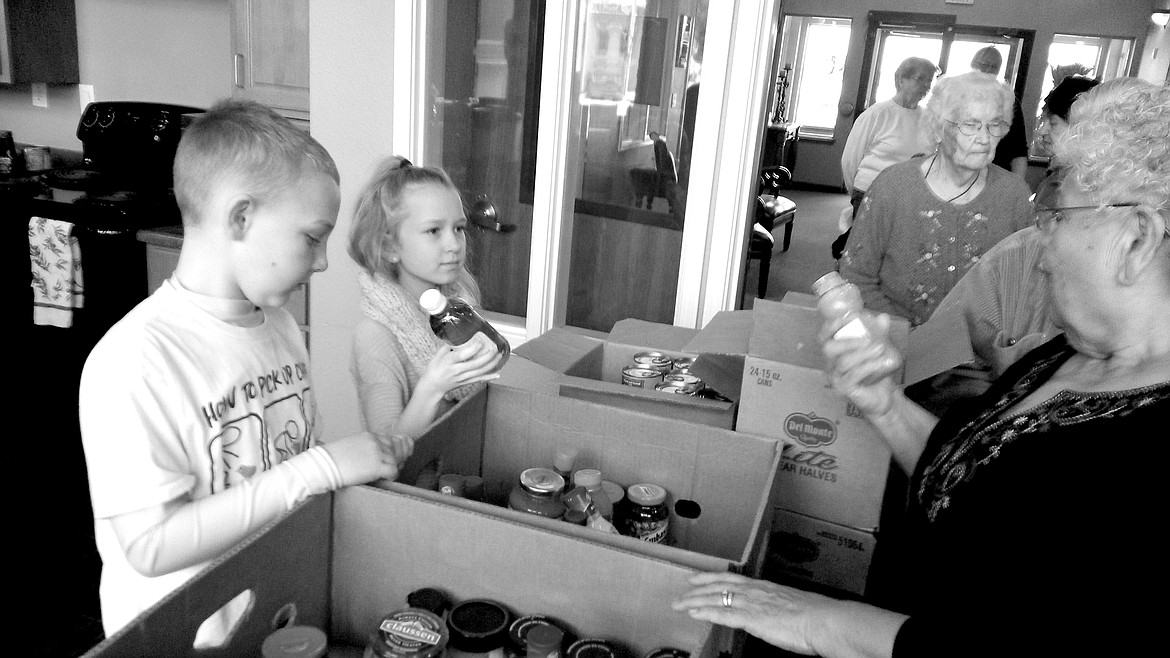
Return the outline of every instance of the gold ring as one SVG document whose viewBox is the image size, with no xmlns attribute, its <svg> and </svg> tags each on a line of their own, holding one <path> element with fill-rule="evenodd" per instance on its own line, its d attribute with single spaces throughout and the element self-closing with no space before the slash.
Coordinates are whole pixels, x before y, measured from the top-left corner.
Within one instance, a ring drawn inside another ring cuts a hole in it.
<svg viewBox="0 0 1170 658">
<path fill-rule="evenodd" d="M 725 608 L 731 608 L 733 600 L 734 594 L 733 592 L 726 590 L 722 591 L 722 603 Z"/>
</svg>

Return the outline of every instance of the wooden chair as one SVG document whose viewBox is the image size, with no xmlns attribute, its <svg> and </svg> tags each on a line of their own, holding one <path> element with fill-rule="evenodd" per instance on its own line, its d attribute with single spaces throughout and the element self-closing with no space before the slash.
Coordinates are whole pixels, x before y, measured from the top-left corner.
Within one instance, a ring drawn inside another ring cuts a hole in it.
<svg viewBox="0 0 1170 658">
<path fill-rule="evenodd" d="M 764 298 L 766 293 L 771 260 L 775 242 L 772 232 L 778 225 L 783 225 L 785 231 L 781 251 L 787 251 L 790 245 L 792 227 L 796 217 L 796 203 L 778 193 L 791 184 L 791 172 L 784 166 L 775 165 L 761 168 L 759 179 L 759 190 L 756 201 L 754 223 L 748 251 L 748 264 L 753 260 L 759 260 L 759 280 L 757 288 L 757 298 Z M 742 308 L 745 294 L 742 290 L 740 304 Z"/>
</svg>

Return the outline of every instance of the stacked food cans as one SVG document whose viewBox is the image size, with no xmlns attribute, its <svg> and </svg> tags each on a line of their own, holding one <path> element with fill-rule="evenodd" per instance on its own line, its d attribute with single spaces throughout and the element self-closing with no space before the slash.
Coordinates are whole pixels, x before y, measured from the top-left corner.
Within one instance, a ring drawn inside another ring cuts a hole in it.
<svg viewBox="0 0 1170 658">
<path fill-rule="evenodd" d="M 694 362 L 694 357 L 683 357 L 673 359 L 661 352 L 649 351 L 635 354 L 631 363 L 622 371 L 622 384 L 644 388 L 651 388 L 661 391 L 689 395 L 697 395 L 704 387 L 702 380 L 689 372 Z"/>
</svg>

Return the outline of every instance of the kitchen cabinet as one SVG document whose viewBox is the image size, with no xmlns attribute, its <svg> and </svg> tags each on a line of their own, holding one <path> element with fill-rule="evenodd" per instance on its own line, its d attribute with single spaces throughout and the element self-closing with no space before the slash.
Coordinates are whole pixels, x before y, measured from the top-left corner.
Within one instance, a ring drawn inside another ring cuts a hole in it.
<svg viewBox="0 0 1170 658">
<path fill-rule="evenodd" d="M 76 21 L 75 0 L 0 0 L 0 84 L 42 83 L 59 84 L 75 84 L 79 83 L 78 37 Z"/>
<path fill-rule="evenodd" d="M 271 107 L 289 118 L 305 121 L 309 120 L 309 0 L 231 0 L 231 24 L 234 72 L 233 96 L 255 100 Z"/>
<path fill-rule="evenodd" d="M 177 226 L 140 231 L 137 238 L 146 245 L 147 291 L 150 295 L 171 276 L 178 263 L 182 239 L 182 228 Z M 293 292 L 285 306 L 293 316 L 300 327 L 308 347 L 309 319 L 307 305 L 309 283 L 304 283 Z"/>
</svg>

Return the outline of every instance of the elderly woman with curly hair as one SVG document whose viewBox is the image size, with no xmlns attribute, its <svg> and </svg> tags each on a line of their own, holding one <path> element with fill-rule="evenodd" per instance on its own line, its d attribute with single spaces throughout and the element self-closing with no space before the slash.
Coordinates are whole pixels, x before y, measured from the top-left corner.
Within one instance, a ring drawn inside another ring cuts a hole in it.
<svg viewBox="0 0 1170 658">
<path fill-rule="evenodd" d="M 916 326 L 926 321 L 951 288 L 985 252 L 998 242 L 1031 222 L 1030 190 L 1024 180 L 992 165 L 998 141 L 1008 132 L 1012 120 L 1014 97 L 1011 89 L 986 73 L 972 72 L 940 79 L 925 109 L 936 147 L 931 154 L 888 167 L 879 174 L 866 192 L 840 265 L 841 275 L 859 287 L 867 308 L 903 317 Z"/>
<path fill-rule="evenodd" d="M 695 618 L 739 628 L 792 652 L 830 656 L 1042 656 L 1129 655 L 1162 640 L 1160 611 L 1146 603 L 1166 581 L 1164 550 L 1150 535 L 1164 513 L 1162 475 L 1167 456 L 1166 426 L 1170 405 L 1170 89 L 1132 78 L 1100 84 L 1073 106 L 1070 127 L 1055 145 L 1066 172 L 1056 206 L 1037 213 L 1035 220 L 1044 234 L 1042 269 L 1062 333 L 1015 362 L 984 395 L 954 406 L 939 420 L 911 402 L 891 378 L 902 358 L 886 340 L 827 339 L 823 347 L 833 385 L 867 417 L 911 479 L 908 520 L 886 554 L 891 559 L 875 565 L 898 580 L 883 592 L 867 591 L 867 602 L 844 601 L 734 574 L 706 573 L 691 577 L 691 589 L 673 603 Z"/>
</svg>

